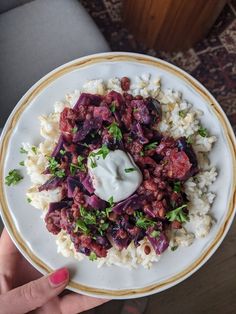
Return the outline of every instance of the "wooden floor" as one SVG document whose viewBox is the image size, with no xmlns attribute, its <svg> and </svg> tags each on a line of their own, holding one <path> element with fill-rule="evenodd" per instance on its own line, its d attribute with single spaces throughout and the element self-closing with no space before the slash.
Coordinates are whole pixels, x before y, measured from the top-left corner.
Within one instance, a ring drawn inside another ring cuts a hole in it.
<svg viewBox="0 0 236 314">
<path fill-rule="evenodd" d="M 174 287 L 161 293 L 148 297 L 148 301 L 145 314 L 219 314 L 236 314 L 236 220 L 235 220 L 228 234 L 223 242 L 216 252 L 203 267 L 188 279 Z M 123 301 L 112 301 L 98 308 L 95 313 L 98 314 L 128 314 L 128 311 L 122 311 Z"/>
</svg>

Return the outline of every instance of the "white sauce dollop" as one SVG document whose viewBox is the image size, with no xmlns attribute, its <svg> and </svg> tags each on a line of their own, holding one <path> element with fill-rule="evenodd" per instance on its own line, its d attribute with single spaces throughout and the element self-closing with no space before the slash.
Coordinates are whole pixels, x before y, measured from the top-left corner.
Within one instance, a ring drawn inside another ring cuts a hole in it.
<svg viewBox="0 0 236 314">
<path fill-rule="evenodd" d="M 142 181 L 142 174 L 140 170 L 135 163 L 132 157 L 128 154 L 121 150 L 117 150 L 113 151 L 110 151 L 104 160 L 102 155 L 98 155 L 93 157 L 89 157 L 87 164 L 92 181 L 93 186 L 95 190 L 95 194 L 100 198 L 106 201 L 112 196 L 114 202 L 118 202 L 125 199 L 134 193 L 141 183 Z M 97 166 L 93 167 L 92 166 L 94 162 Z M 93 152 L 96 153 L 99 149 L 93 151 Z"/>
</svg>

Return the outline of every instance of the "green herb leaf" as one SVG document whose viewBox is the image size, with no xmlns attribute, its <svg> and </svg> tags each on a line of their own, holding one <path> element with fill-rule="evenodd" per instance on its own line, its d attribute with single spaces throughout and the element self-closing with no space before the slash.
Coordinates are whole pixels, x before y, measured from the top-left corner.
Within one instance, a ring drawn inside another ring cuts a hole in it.
<svg viewBox="0 0 236 314">
<path fill-rule="evenodd" d="M 19 162 L 20 167 L 21 166 L 24 166 L 24 164 L 25 166 L 24 161 L 23 161 Z"/>
<path fill-rule="evenodd" d="M 152 227 L 156 225 L 156 222 L 144 216 L 145 215 L 141 212 L 136 211 L 135 214 L 136 218 L 137 218 L 136 222 L 136 226 L 138 227 L 146 230 L 148 227 Z"/>
<path fill-rule="evenodd" d="M 48 157 L 49 167 L 50 173 L 60 178 L 64 177 L 65 175 L 65 171 L 64 169 L 60 169 L 60 165 L 55 158 L 56 157 Z"/>
<path fill-rule="evenodd" d="M 113 114 L 116 110 L 116 107 L 115 102 L 112 102 L 110 108 L 110 110 Z"/>
<path fill-rule="evenodd" d="M 72 133 L 74 134 L 78 131 L 78 127 L 74 127 L 73 129 L 72 127 Z"/>
<path fill-rule="evenodd" d="M 91 168 L 93 168 L 97 167 L 97 165 L 95 161 L 91 158 L 90 157 L 90 162 Z"/>
<path fill-rule="evenodd" d="M 132 139 L 129 135 L 127 138 L 127 142 L 130 143 L 132 142 Z"/>
<path fill-rule="evenodd" d="M 151 232 L 150 235 L 151 237 L 155 238 L 159 236 L 160 236 L 160 231 L 155 230 Z"/>
<path fill-rule="evenodd" d="M 101 224 L 99 228 L 100 230 L 104 231 L 108 229 L 109 225 L 109 223 L 105 223 L 105 222 Z"/>
<path fill-rule="evenodd" d="M 66 151 L 61 149 L 60 152 L 61 155 L 65 155 L 66 153 Z"/>
<path fill-rule="evenodd" d="M 181 191 L 181 182 L 179 181 L 175 182 L 174 183 L 173 191 L 177 193 Z"/>
<path fill-rule="evenodd" d="M 140 153 L 141 158 L 142 157 L 146 154 L 142 151 Z"/>
<path fill-rule="evenodd" d="M 25 154 L 26 154 L 29 152 L 26 150 L 22 147 L 20 147 L 20 153 Z"/>
<path fill-rule="evenodd" d="M 31 149 L 35 155 L 36 153 L 37 155 L 37 147 L 36 146 L 32 146 Z"/>
<path fill-rule="evenodd" d="M 135 113 L 139 111 L 137 108 L 133 108 L 133 113 Z"/>
<path fill-rule="evenodd" d="M 119 128 L 117 123 L 113 122 L 109 127 L 108 125 L 108 133 L 113 136 L 114 139 L 118 141 L 120 141 L 121 140 L 123 136 L 120 128 Z"/>
<path fill-rule="evenodd" d="M 178 245 L 171 247 L 171 250 L 174 251 L 178 248 Z"/>
<path fill-rule="evenodd" d="M 158 143 L 156 142 L 152 142 L 154 143 L 151 143 L 147 145 L 144 146 L 144 150 L 147 150 L 156 149 Z"/>
<path fill-rule="evenodd" d="M 183 208 L 187 207 L 187 205 L 185 204 L 171 211 L 167 212 L 166 217 L 169 221 L 173 221 L 176 220 L 182 223 L 185 222 L 187 222 L 189 219 L 188 215 L 184 212 L 183 213 Z"/>
<path fill-rule="evenodd" d="M 191 135 L 189 136 L 188 136 L 186 141 L 188 145 L 189 144 L 192 144 L 193 142 L 193 136 Z"/>
<path fill-rule="evenodd" d="M 134 171 L 138 171 L 134 168 L 126 168 L 124 169 L 125 173 L 129 173 Z"/>
<path fill-rule="evenodd" d="M 90 153 L 89 155 L 90 157 L 94 157 L 102 155 L 103 159 L 105 159 L 107 155 L 108 155 L 110 151 L 108 147 L 106 147 L 108 146 L 104 144 L 96 153 L 94 152 Z"/>
<path fill-rule="evenodd" d="M 27 202 L 30 203 L 32 202 L 32 199 L 28 198 L 27 197 Z"/>
<path fill-rule="evenodd" d="M 185 110 L 181 110 L 179 111 L 179 115 L 181 118 L 185 118 L 187 113 Z"/>
<path fill-rule="evenodd" d="M 80 219 L 79 218 L 76 222 L 76 227 L 74 231 L 74 232 L 78 232 L 79 230 L 86 234 L 90 233 L 89 232 L 89 230 L 85 223 L 85 222 Z"/>
<path fill-rule="evenodd" d="M 63 178 L 65 175 L 65 170 L 64 169 L 60 169 L 60 170 L 55 171 L 54 175 L 60 178 Z"/>
<path fill-rule="evenodd" d="M 204 128 L 201 126 L 198 131 L 198 134 L 203 137 L 207 137 L 208 136 L 208 132 L 206 128 Z"/>
<path fill-rule="evenodd" d="M 108 203 L 111 205 L 109 206 L 113 206 L 114 202 L 113 200 L 113 196 L 112 196 L 108 199 Z"/>
<path fill-rule="evenodd" d="M 92 261 L 93 261 L 97 260 L 97 256 L 95 252 L 91 252 L 89 256 L 89 260 Z"/>
<path fill-rule="evenodd" d="M 9 186 L 11 185 L 15 185 L 24 178 L 23 177 L 22 175 L 21 175 L 19 170 L 15 169 L 11 170 L 10 170 L 8 174 L 5 178 L 5 184 Z"/>
<path fill-rule="evenodd" d="M 92 212 L 88 211 L 82 206 L 80 206 L 80 211 L 81 217 L 82 217 L 85 224 L 88 225 L 96 224 L 96 214 L 95 214 Z"/>
</svg>

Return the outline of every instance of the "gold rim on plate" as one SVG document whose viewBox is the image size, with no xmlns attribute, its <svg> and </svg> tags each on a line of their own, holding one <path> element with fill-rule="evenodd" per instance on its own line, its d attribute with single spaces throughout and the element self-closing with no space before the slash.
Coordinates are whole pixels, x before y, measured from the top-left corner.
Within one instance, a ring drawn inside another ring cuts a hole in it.
<svg viewBox="0 0 236 314">
<path fill-rule="evenodd" d="M 102 54 L 93 55 L 78 59 L 68 63 L 51 72 L 32 87 L 20 101 L 13 114 L 6 124 L 1 144 L 0 169 L 1 173 L 0 192 L 0 200 L 3 218 L 8 230 L 18 247 L 29 260 L 39 269 L 46 274 L 53 270 L 35 255 L 21 236 L 14 223 L 7 204 L 4 192 L 4 179 L 3 175 L 5 158 L 10 137 L 15 127 L 23 112 L 40 92 L 56 79 L 69 72 L 90 65 L 97 63 L 106 62 L 128 61 L 146 64 L 163 69 L 179 77 L 183 80 L 202 96 L 205 100 L 212 108 L 214 112 L 221 124 L 231 152 L 233 167 L 233 179 L 231 191 L 231 196 L 228 202 L 228 210 L 225 219 L 211 244 L 201 255 L 198 259 L 183 271 L 172 277 L 157 284 L 150 285 L 143 288 L 119 290 L 108 290 L 95 288 L 80 284 L 71 280 L 68 286 L 69 289 L 87 294 L 97 295 L 103 297 L 113 297 L 122 298 L 138 295 L 146 295 L 163 290 L 185 279 L 200 267 L 214 252 L 220 244 L 227 232 L 233 219 L 236 200 L 236 146 L 234 134 L 226 116 L 220 106 L 211 94 L 199 83 L 195 79 L 185 72 L 174 66 L 162 60 L 143 55 L 128 53 L 106 53 Z"/>
</svg>

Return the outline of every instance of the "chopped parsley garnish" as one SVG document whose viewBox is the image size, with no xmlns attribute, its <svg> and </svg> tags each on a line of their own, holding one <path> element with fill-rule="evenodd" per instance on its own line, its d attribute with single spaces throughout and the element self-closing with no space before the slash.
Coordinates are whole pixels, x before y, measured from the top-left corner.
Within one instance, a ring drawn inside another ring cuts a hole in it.
<svg viewBox="0 0 236 314">
<path fill-rule="evenodd" d="M 110 206 L 106 207 L 105 209 L 106 217 L 109 217 L 110 212 L 112 212 L 112 208 L 114 204 L 113 197 L 112 195 L 108 200 L 108 202 Z"/>
<path fill-rule="evenodd" d="M 116 108 L 115 102 L 112 102 L 110 108 L 110 110 L 113 114 L 115 112 Z"/>
<path fill-rule="evenodd" d="M 93 261 L 97 260 L 97 256 L 95 252 L 91 252 L 89 256 L 89 260 L 92 261 Z"/>
<path fill-rule="evenodd" d="M 108 223 L 102 222 L 104 223 L 101 223 L 98 229 L 99 232 L 102 237 L 104 235 L 104 231 L 106 231 L 108 229 L 109 225 L 109 223 Z"/>
<path fill-rule="evenodd" d="M 117 123 L 113 122 L 109 127 L 108 125 L 108 133 L 113 136 L 114 139 L 118 141 L 120 141 L 121 140 L 123 136 L 120 128 L 119 128 Z"/>
<path fill-rule="evenodd" d="M 145 145 L 144 150 L 147 150 L 156 149 L 157 145 L 157 142 L 152 142 L 154 143 L 151 143 L 147 145 Z"/>
<path fill-rule="evenodd" d="M 21 166 L 24 166 L 24 164 L 25 166 L 24 161 L 23 161 L 19 162 L 20 167 Z"/>
<path fill-rule="evenodd" d="M 22 147 L 20 147 L 20 153 L 25 154 L 26 154 L 29 152 L 26 150 Z"/>
<path fill-rule="evenodd" d="M 65 155 L 66 153 L 66 151 L 61 149 L 60 152 L 61 155 Z"/>
<path fill-rule="evenodd" d="M 32 199 L 28 198 L 27 197 L 27 202 L 30 203 L 32 202 Z"/>
<path fill-rule="evenodd" d="M 140 153 L 141 158 L 142 157 L 146 154 L 142 151 Z"/>
<path fill-rule="evenodd" d="M 160 236 L 160 231 L 155 230 L 151 232 L 150 235 L 151 237 L 155 238 L 159 236 Z"/>
<path fill-rule="evenodd" d="M 132 139 L 129 135 L 127 138 L 127 142 L 130 143 L 132 142 Z"/>
<path fill-rule="evenodd" d="M 207 137 L 208 136 L 208 132 L 206 128 L 204 128 L 201 126 L 198 131 L 198 134 L 203 137 Z"/>
<path fill-rule="evenodd" d="M 5 178 L 5 184 L 9 186 L 11 185 L 15 185 L 20 181 L 24 178 L 23 177 L 20 173 L 19 170 L 15 169 L 11 170 L 10 170 L 8 174 Z"/>
<path fill-rule="evenodd" d="M 181 191 L 181 182 L 179 181 L 175 182 L 174 181 L 173 191 L 177 193 Z"/>
<path fill-rule="evenodd" d="M 140 111 L 137 109 L 137 108 L 133 108 L 133 113 Z"/>
<path fill-rule="evenodd" d="M 188 145 L 189 144 L 192 144 L 193 142 L 193 136 L 191 135 L 189 136 L 188 136 L 186 141 Z"/>
<path fill-rule="evenodd" d="M 108 147 L 106 146 L 108 145 L 103 144 L 105 145 L 102 145 L 101 149 L 99 149 L 96 153 L 94 152 L 90 153 L 89 156 L 93 157 L 102 155 L 103 159 L 105 159 L 107 155 L 108 155 L 110 151 Z"/>
<path fill-rule="evenodd" d="M 95 161 L 91 158 L 90 157 L 90 162 L 91 168 L 95 168 L 97 165 Z"/>
<path fill-rule="evenodd" d="M 55 171 L 54 175 L 57 177 L 62 178 L 65 176 L 65 170 L 64 169 L 60 169 L 56 171 Z"/>
<path fill-rule="evenodd" d="M 112 195 L 108 200 L 108 202 L 110 205 L 111 206 L 115 205 L 114 204 L 113 197 Z"/>
<path fill-rule="evenodd" d="M 179 111 L 179 115 L 181 118 L 185 118 L 187 113 L 186 112 L 185 110 L 181 110 Z"/>
<path fill-rule="evenodd" d="M 77 161 L 78 161 L 78 165 L 76 165 L 79 170 L 85 172 L 83 171 L 87 171 L 86 170 L 85 166 L 82 161 L 85 159 L 84 157 L 80 156 L 78 156 Z"/>
<path fill-rule="evenodd" d="M 81 231 L 86 234 L 90 233 L 89 232 L 89 229 L 88 228 L 84 222 L 83 220 L 79 219 L 76 221 L 76 226 L 74 232 L 77 233 L 75 232 Z"/>
<path fill-rule="evenodd" d="M 188 206 L 185 204 L 171 211 L 167 212 L 166 217 L 169 221 L 173 221 L 175 220 L 181 222 L 181 223 L 186 222 L 189 220 L 188 215 L 183 211 L 183 207 L 184 208 Z"/>
<path fill-rule="evenodd" d="M 73 134 L 77 132 L 78 131 L 78 127 L 74 127 L 73 129 L 72 127 L 72 132 Z"/>
<path fill-rule="evenodd" d="M 56 159 L 54 158 L 56 157 L 50 157 L 46 158 L 48 159 L 49 164 L 48 168 L 49 166 L 50 173 L 60 178 L 64 177 L 65 175 L 65 171 L 66 170 L 58 168 L 60 167 L 60 166 Z"/>
<path fill-rule="evenodd" d="M 35 155 L 36 153 L 37 155 L 37 147 L 36 146 L 32 146 L 31 149 Z"/>
<path fill-rule="evenodd" d="M 178 245 L 171 247 L 171 251 L 175 251 L 178 247 Z"/>
<path fill-rule="evenodd" d="M 124 169 L 125 173 L 129 173 L 137 170 L 134 168 L 126 168 Z"/>
<path fill-rule="evenodd" d="M 136 218 L 137 218 L 136 222 L 136 226 L 138 227 L 146 230 L 148 227 L 152 227 L 156 225 L 156 222 L 144 216 L 145 215 L 141 212 L 137 211 L 135 213 Z"/>
<path fill-rule="evenodd" d="M 83 217 L 83 222 L 87 225 L 97 224 L 96 223 L 96 216 L 93 212 L 89 211 L 88 211 L 82 206 L 80 206 L 80 212 L 82 219 Z"/>
</svg>

